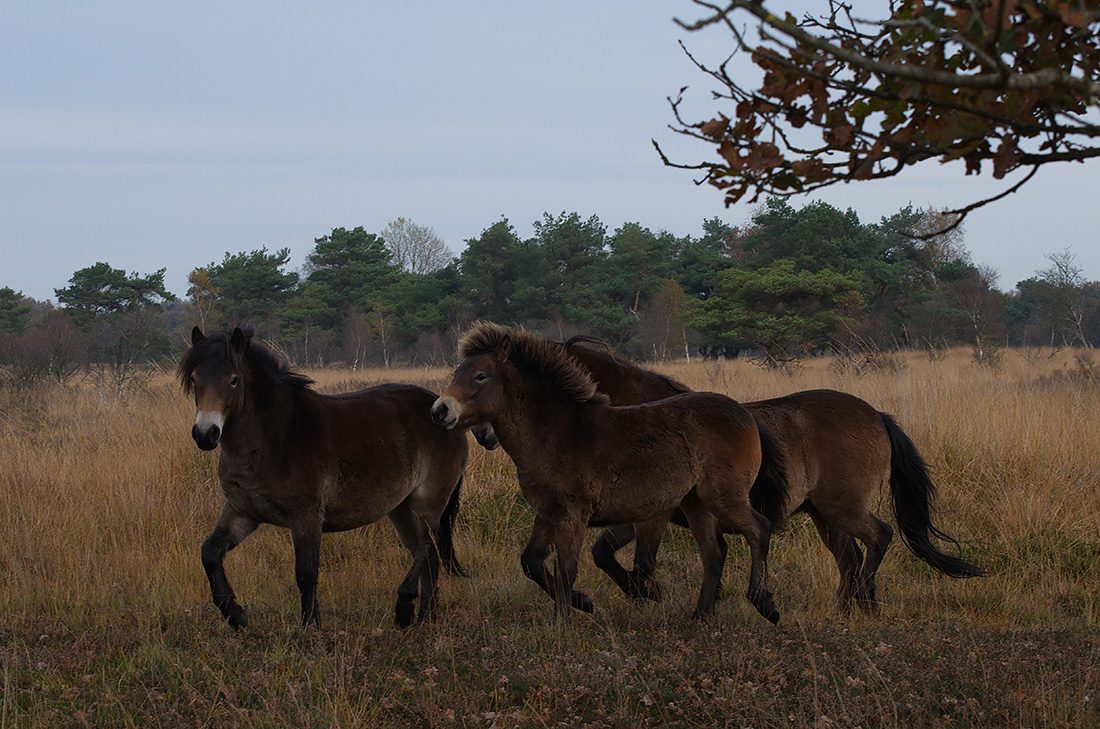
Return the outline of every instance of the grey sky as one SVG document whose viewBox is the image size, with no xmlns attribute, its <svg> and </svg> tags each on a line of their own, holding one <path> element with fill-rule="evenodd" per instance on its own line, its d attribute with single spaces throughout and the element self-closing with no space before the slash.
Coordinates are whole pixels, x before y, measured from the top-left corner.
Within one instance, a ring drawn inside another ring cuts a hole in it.
<svg viewBox="0 0 1100 729">
<path fill-rule="evenodd" d="M 717 215 L 735 224 L 748 218 L 748 205 L 724 209 L 718 190 L 692 185 L 691 175 L 662 167 L 648 141 L 654 136 L 688 159 L 711 154 L 707 147 L 686 147 L 671 137 L 666 96 L 689 83 L 689 104 L 700 116 L 711 110 L 707 84 L 675 45 L 680 37 L 705 58 L 716 58 L 730 47 L 723 33 L 684 35 L 670 22 L 673 15 L 695 16 L 689 2 L 278 3 L 148 3 L 8 2 L 0 12 L 0 269 L 0 283 L 46 299 L 77 269 L 100 260 L 140 273 L 166 267 L 169 288 L 183 294 L 187 271 L 235 250 L 290 246 L 299 265 L 316 237 L 339 225 L 377 231 L 399 214 L 434 227 L 454 251 L 503 214 L 525 235 L 542 211 L 595 213 L 612 228 L 630 220 L 680 233 L 697 233 L 703 218 Z M 966 238 L 975 260 L 995 265 L 1006 288 L 1045 264 L 1043 253 L 1070 247 L 1091 278 L 1100 277 L 1100 207 L 1095 182 L 1100 165 L 1045 169 L 1015 197 L 970 216 Z M 954 206 L 1001 189 L 1002 183 L 963 177 L 961 167 L 931 165 L 893 181 L 845 186 L 820 197 L 872 221 L 906 204 Z"/>
</svg>

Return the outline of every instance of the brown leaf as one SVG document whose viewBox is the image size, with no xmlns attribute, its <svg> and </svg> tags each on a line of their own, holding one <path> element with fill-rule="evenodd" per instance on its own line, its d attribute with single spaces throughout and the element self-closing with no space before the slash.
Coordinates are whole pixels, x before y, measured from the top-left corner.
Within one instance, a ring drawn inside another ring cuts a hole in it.
<svg viewBox="0 0 1100 729">
<path fill-rule="evenodd" d="M 728 126 L 728 119 L 723 116 L 719 116 L 700 125 L 699 129 L 702 134 L 716 141 L 724 137 Z"/>
<path fill-rule="evenodd" d="M 834 147 L 843 148 L 847 147 L 851 141 L 853 128 L 851 124 L 846 124 L 829 129 L 824 132 L 823 137 L 827 143 Z"/>
<path fill-rule="evenodd" d="M 728 140 L 721 143 L 718 148 L 718 154 L 724 158 L 731 168 L 737 169 L 741 167 L 742 161 L 740 157 L 739 148 Z"/>
<path fill-rule="evenodd" d="M 1010 171 L 1015 167 L 1021 156 L 1021 152 L 1018 148 L 1016 138 L 1011 136 L 1003 139 L 993 158 L 993 174 L 996 179 L 1001 179 Z"/>
</svg>

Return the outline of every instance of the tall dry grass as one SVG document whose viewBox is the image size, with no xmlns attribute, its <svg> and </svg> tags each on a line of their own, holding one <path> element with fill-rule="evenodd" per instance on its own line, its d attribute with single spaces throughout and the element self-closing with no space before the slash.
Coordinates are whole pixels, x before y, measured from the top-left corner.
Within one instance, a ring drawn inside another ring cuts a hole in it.
<svg viewBox="0 0 1100 729">
<path fill-rule="evenodd" d="M 1053 359 L 1010 350 L 1000 370 L 977 366 L 960 350 L 937 360 L 902 354 L 886 368 L 859 375 L 834 359 L 812 360 L 791 377 L 739 361 L 656 365 L 697 389 L 721 391 L 745 402 L 818 386 L 847 390 L 894 414 L 932 465 L 941 493 L 938 520 L 991 575 L 980 580 L 952 581 L 931 573 L 896 541 L 880 572 L 881 619 L 839 615 L 834 608 L 835 567 L 807 521 L 799 518 L 773 542 L 772 580 L 784 618 L 778 629 L 764 624 L 741 597 L 747 566 L 746 549 L 735 539 L 725 578 L 728 592 L 714 621 L 696 626 L 687 620 L 699 581 L 698 557 L 684 530 L 666 537 L 658 572 L 667 596 L 659 606 L 631 606 L 586 562 L 578 581 L 597 601 L 598 613 L 563 627 L 550 624 L 550 602 L 522 576 L 517 561 L 531 521 L 506 454 L 472 449 L 457 537 L 461 555 L 475 577 L 443 581 L 443 613 L 435 625 L 400 633 L 391 627 L 392 601 L 407 559 L 387 523 L 325 538 L 322 561 L 322 631 L 300 632 L 288 534 L 264 527 L 227 559 L 227 572 L 253 624 L 235 635 L 216 618 L 197 552 L 220 507 L 215 455 L 199 452 L 188 437 L 194 409 L 166 375 L 123 397 L 86 385 L 30 390 L 0 388 L 0 652 L 3 690 L 0 725 L 491 725 L 636 725 L 641 724 L 830 725 L 992 724 L 1087 725 L 1098 720 L 1095 676 L 1100 605 L 1099 371 L 1065 353 Z M 319 387 L 333 391 L 384 381 L 415 382 L 438 390 L 449 374 L 443 370 L 316 371 Z M 877 512 L 893 519 L 885 497 Z"/>
</svg>

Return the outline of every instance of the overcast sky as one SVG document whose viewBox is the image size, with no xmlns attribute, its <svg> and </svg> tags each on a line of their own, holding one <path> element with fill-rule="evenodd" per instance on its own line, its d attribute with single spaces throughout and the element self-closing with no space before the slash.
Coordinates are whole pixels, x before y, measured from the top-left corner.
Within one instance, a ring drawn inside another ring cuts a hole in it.
<svg viewBox="0 0 1100 729">
<path fill-rule="evenodd" d="M 687 158 L 702 159 L 711 149 L 677 144 L 666 127 L 671 117 L 665 97 L 690 84 L 687 103 L 701 116 L 711 109 L 707 84 L 677 48 L 679 38 L 705 58 L 716 58 L 730 47 L 723 33 L 682 34 L 671 17 L 695 17 L 689 2 L 497 2 L 458 3 L 278 2 L 13 2 L 0 10 L 0 284 L 46 299 L 77 269 L 101 260 L 141 274 L 166 266 L 168 287 L 182 295 L 188 271 L 233 251 L 289 246 L 299 266 L 315 238 L 340 225 L 377 231 L 398 215 L 432 226 L 454 251 L 503 214 L 526 236 L 543 211 L 596 214 L 612 228 L 631 220 L 680 234 L 699 233 L 702 218 L 719 216 L 736 225 L 748 219 L 749 205 L 725 209 L 717 189 L 692 185 L 691 174 L 663 167 L 649 144 L 654 136 Z M 1043 253 L 1071 247 L 1091 278 L 1100 277 L 1100 191 L 1095 183 L 1100 164 L 1048 168 L 1013 198 L 972 214 L 965 229 L 973 258 L 997 267 L 1003 289 L 1044 266 Z M 897 180 L 839 186 L 820 197 L 872 221 L 906 204 L 955 206 L 998 191 L 1000 183 L 963 177 L 961 167 L 930 163 Z M 805 1 L 780 7 L 812 7 Z"/>
</svg>

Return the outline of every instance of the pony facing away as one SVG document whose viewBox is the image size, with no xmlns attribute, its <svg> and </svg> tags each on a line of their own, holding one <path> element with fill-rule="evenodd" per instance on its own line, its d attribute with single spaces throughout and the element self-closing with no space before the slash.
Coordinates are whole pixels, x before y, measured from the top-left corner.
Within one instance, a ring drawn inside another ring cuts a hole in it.
<svg viewBox="0 0 1100 729">
<path fill-rule="evenodd" d="M 461 362 L 444 392 L 430 410 L 435 422 L 449 431 L 487 422 L 516 466 L 521 493 L 536 512 L 532 534 L 520 560 L 525 574 L 555 600 L 555 615 L 566 620 L 571 606 L 590 613 L 593 604 L 586 594 L 572 590 L 586 527 L 625 523 L 646 523 L 638 538 L 659 543 L 668 517 L 680 507 L 699 546 L 704 566 L 703 582 L 694 616 L 701 619 L 712 615 L 724 558 L 718 545 L 718 526 L 741 533 L 749 543 L 752 563 L 747 598 L 766 619 L 777 623 L 779 616 L 766 582 L 766 565 L 771 523 L 749 505 L 749 491 L 761 465 L 760 437 L 752 417 L 731 398 L 711 393 L 687 393 L 655 403 L 624 407 L 610 407 L 607 396 L 598 393 L 590 374 L 560 346 L 527 332 L 481 321 L 463 336 L 459 347 Z M 551 577 L 544 564 L 553 548 L 557 565 Z"/>
<path fill-rule="evenodd" d="M 840 575 L 839 600 L 845 610 L 853 599 L 867 612 L 877 612 L 875 573 L 892 539 L 893 529 L 869 511 L 880 487 L 889 482 L 896 516 L 903 541 L 915 555 L 943 574 L 958 578 L 982 575 L 980 567 L 939 551 L 932 538 L 955 542 L 931 523 L 935 486 L 915 445 L 890 415 L 878 411 L 856 396 L 829 390 L 813 390 L 742 405 L 762 428 L 773 434 L 786 454 L 787 493 L 777 499 L 767 483 L 758 483 L 751 494 L 754 505 L 779 524 L 800 510 L 809 514 L 824 544 L 834 556 Z M 561 346 L 590 372 L 600 391 L 608 395 L 612 403 L 626 405 L 681 395 L 690 389 L 666 376 L 637 366 L 612 355 L 603 341 L 577 336 Z M 642 571 L 651 572 L 657 545 L 638 542 L 635 573 L 627 573 L 616 559 L 615 552 L 635 539 L 633 525 L 621 525 L 603 531 L 592 549 L 595 562 L 635 599 L 654 596 L 655 590 L 638 590 L 636 585 L 644 585 Z M 866 557 L 855 540 L 865 544 Z M 487 436 L 479 431 L 479 442 Z"/>
<path fill-rule="evenodd" d="M 224 500 L 220 517 L 201 549 L 214 603 L 232 626 L 239 628 L 247 624 L 246 612 L 237 602 L 223 569 L 224 556 L 264 522 L 291 530 L 303 624 L 318 624 L 317 588 L 322 532 L 354 529 L 388 516 L 413 559 L 412 567 L 398 588 L 395 621 L 401 628 L 411 624 L 419 587 L 419 621 L 432 617 L 441 552 L 450 571 L 462 572 L 453 554 L 450 532 L 468 454 L 465 433 L 440 431 L 426 415 L 436 394 L 412 385 L 384 385 L 353 393 L 325 396 L 310 389 L 311 380 L 292 371 L 273 352 L 237 328 L 229 335 L 220 332 L 205 336 L 197 326 L 192 332 L 192 346 L 179 361 L 178 376 L 185 391 L 194 395 L 197 413 L 191 435 L 200 449 L 211 450 L 221 445 L 218 472 Z"/>
</svg>

